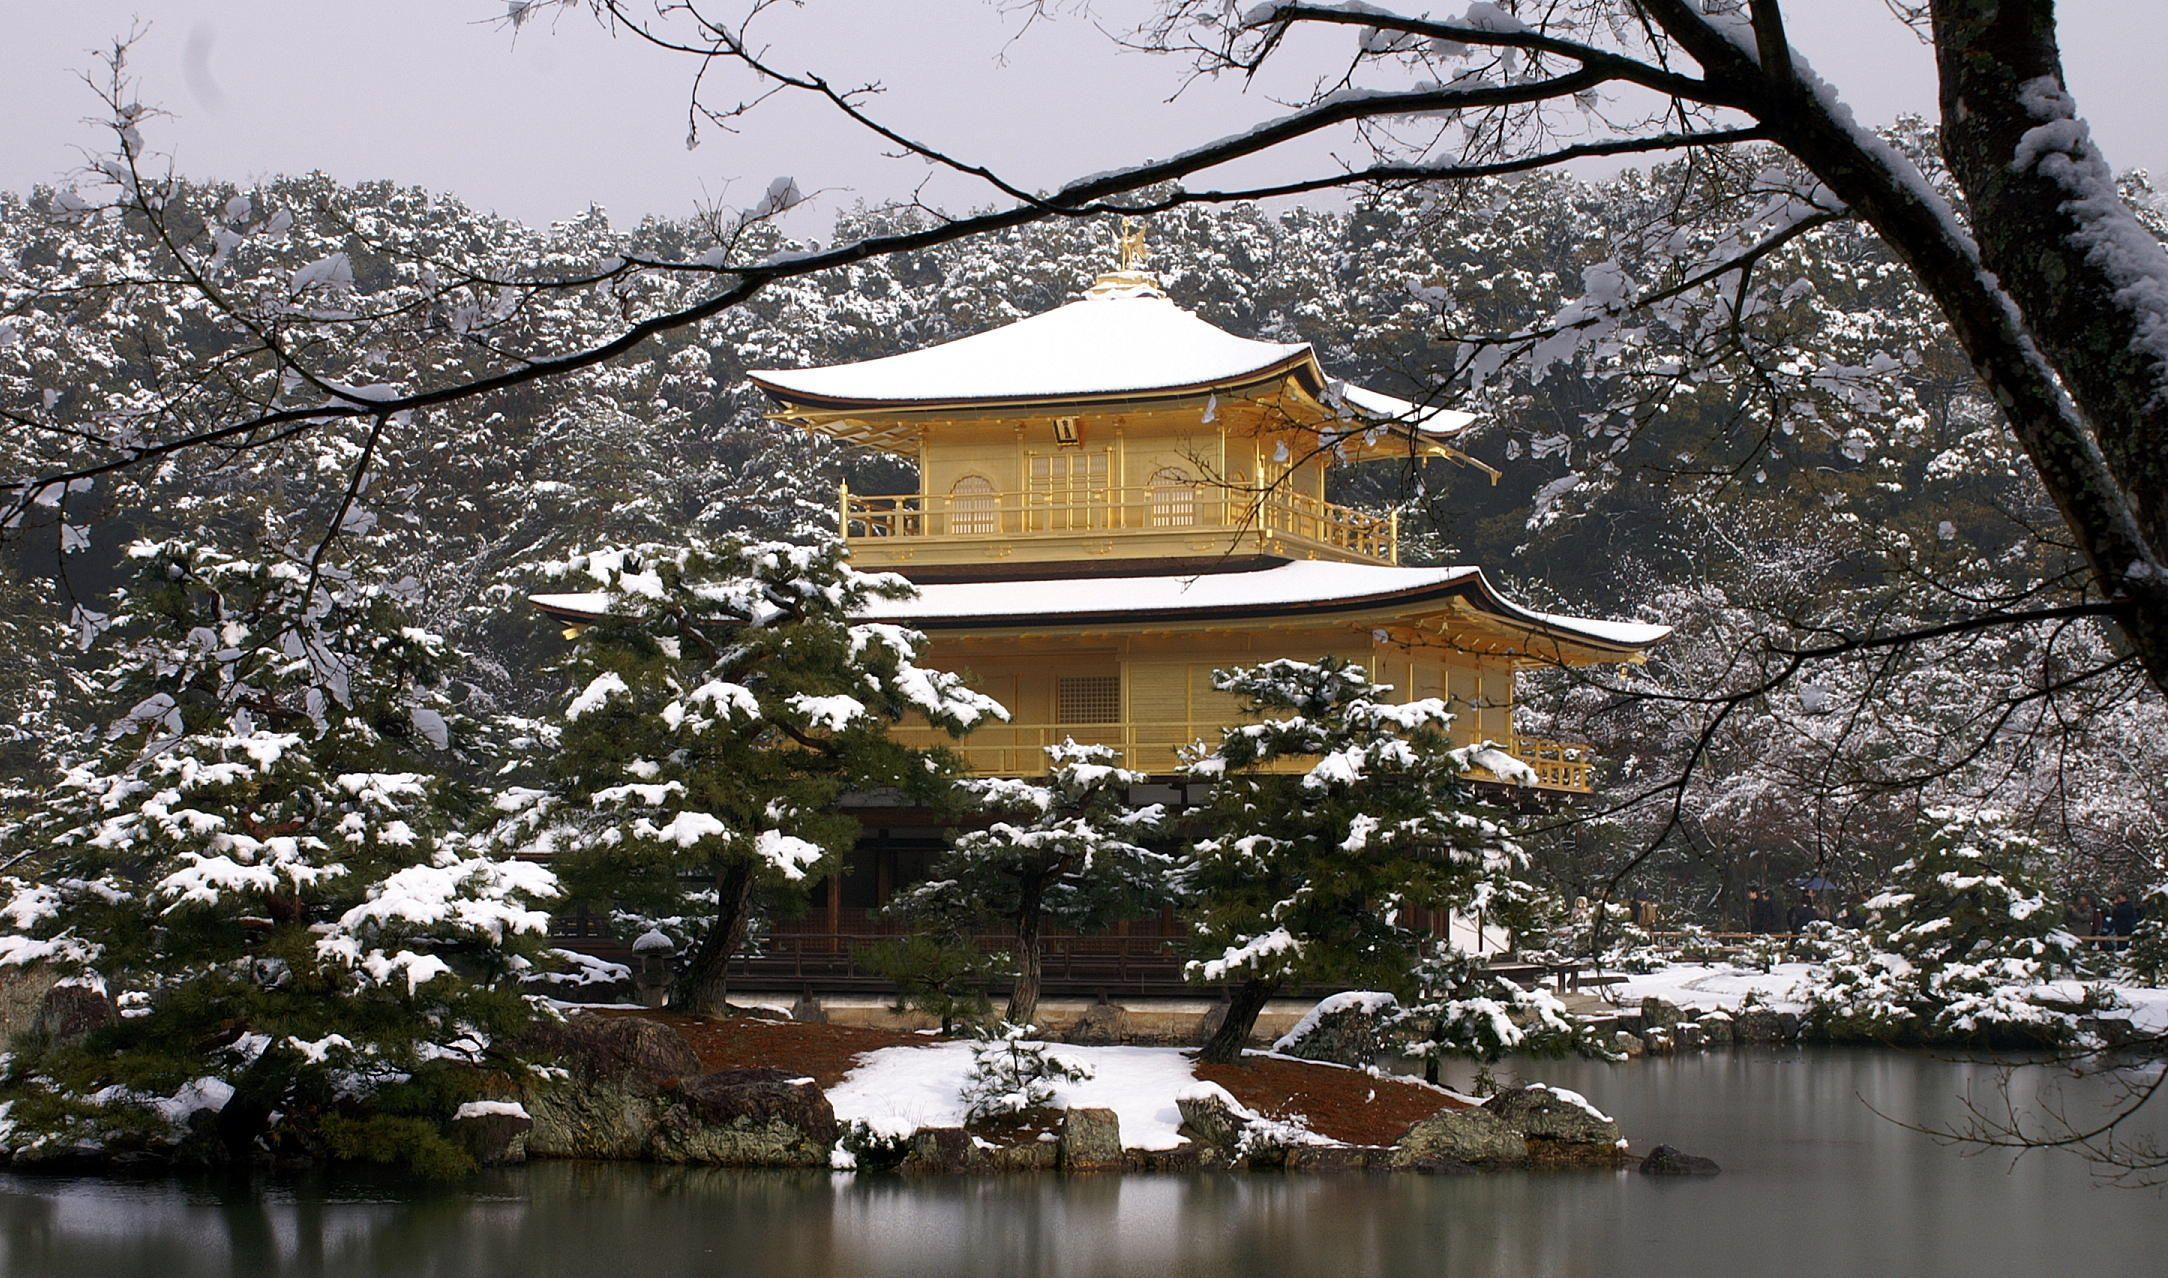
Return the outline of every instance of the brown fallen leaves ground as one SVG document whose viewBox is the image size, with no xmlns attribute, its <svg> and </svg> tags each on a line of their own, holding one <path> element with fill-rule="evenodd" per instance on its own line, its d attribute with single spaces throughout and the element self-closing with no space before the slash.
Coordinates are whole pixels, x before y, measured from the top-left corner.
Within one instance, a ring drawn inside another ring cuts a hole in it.
<svg viewBox="0 0 2168 1278">
<path fill-rule="evenodd" d="M 1360 1071 L 1276 1057 L 1251 1056 L 1240 1065 L 1203 1065 L 1196 1068 L 1197 1077 L 1223 1087 L 1245 1107 L 1273 1118 L 1298 1119 L 1319 1135 L 1351 1144 L 1390 1145 L 1414 1123 L 1460 1103 L 1414 1081 L 1375 1077 Z M 671 1024 L 683 1035 L 708 1070 L 766 1067 L 813 1078 L 823 1088 L 836 1086 L 864 1054 L 886 1047 L 931 1045 L 930 1036 L 876 1028 L 797 1022 L 753 1015 L 707 1018 L 663 1011 L 624 1012 Z"/>
</svg>

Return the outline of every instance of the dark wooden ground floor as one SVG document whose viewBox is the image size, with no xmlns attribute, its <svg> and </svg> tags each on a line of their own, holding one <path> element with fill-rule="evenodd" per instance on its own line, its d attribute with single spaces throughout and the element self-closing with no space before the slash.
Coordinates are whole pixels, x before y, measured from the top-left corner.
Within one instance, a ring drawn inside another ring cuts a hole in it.
<svg viewBox="0 0 2168 1278">
<path fill-rule="evenodd" d="M 731 985 L 750 993 L 886 993 L 892 984 L 867 968 L 865 951 L 908 931 L 905 925 L 882 918 L 881 910 L 898 892 L 927 879 L 946 842 L 948 831 L 919 813 L 903 812 L 890 822 L 868 821 L 866 833 L 837 872 L 813 887 L 800 912 L 771 915 L 756 942 L 732 964 Z M 1219 989 L 1186 981 L 1182 975 L 1181 932 L 1172 910 L 1118 924 L 1107 932 L 1083 935 L 1054 930 L 1044 937 L 1043 991 L 1050 996 L 1217 998 Z M 576 907 L 557 916 L 557 943 L 613 961 L 631 962 L 631 951 L 593 910 Z M 998 932 L 975 938 L 987 953 L 1008 952 L 1012 938 Z M 995 981 L 987 992 L 996 997 L 1006 995 L 1005 981 Z M 1440 933 L 1446 921 L 1441 917 L 1426 921 Z"/>
</svg>

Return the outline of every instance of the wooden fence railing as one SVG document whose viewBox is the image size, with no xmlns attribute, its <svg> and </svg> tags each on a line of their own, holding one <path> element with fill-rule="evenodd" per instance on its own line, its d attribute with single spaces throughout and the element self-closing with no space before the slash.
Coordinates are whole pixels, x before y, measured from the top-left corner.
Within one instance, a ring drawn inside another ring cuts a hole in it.
<svg viewBox="0 0 2168 1278">
<path fill-rule="evenodd" d="M 839 518 L 846 540 L 1025 538 L 1116 531 L 1232 533 L 1255 529 L 1289 540 L 1335 549 L 1388 564 L 1397 561 L 1397 519 L 1340 505 L 1281 486 L 1262 493 L 1205 484 L 1161 484 L 1148 486 L 1102 487 L 1075 492 L 1006 491 L 968 494 L 870 495 L 839 491 Z"/>
</svg>

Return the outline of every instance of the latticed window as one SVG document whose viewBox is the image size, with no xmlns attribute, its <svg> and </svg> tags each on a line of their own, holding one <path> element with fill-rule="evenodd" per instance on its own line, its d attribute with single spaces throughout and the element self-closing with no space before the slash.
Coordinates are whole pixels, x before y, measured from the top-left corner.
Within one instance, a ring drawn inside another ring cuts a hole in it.
<svg viewBox="0 0 2168 1278">
<path fill-rule="evenodd" d="M 1157 528 L 1191 527 L 1197 524 L 1197 498 L 1196 485 L 1189 475 L 1181 469 L 1169 467 L 1159 470 L 1151 476 L 1148 488 L 1150 526 Z"/>
<path fill-rule="evenodd" d="M 1029 490 L 1034 508 L 1032 524 L 1038 530 L 1096 529 L 1106 527 L 1110 455 L 1108 451 L 1031 454 L 1028 464 Z"/>
<path fill-rule="evenodd" d="M 1058 678 L 1056 688 L 1056 709 L 1058 722 L 1063 725 L 1114 724 L 1120 721 L 1120 677 L 1116 675 L 1095 675 L 1091 676 L 1062 676 Z"/>
<path fill-rule="evenodd" d="M 997 531 L 998 517 L 995 488 L 991 481 L 980 475 L 966 475 L 955 482 L 950 491 L 949 531 L 961 535 L 990 535 Z"/>
</svg>

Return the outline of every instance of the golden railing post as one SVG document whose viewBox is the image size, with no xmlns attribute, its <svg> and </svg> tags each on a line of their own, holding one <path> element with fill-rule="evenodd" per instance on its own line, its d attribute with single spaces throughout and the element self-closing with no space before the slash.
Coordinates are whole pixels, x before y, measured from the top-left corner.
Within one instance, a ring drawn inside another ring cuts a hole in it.
<svg viewBox="0 0 2168 1278">
<path fill-rule="evenodd" d="M 838 511 L 839 515 L 838 536 L 847 541 L 849 537 L 849 495 L 847 479 L 839 480 L 839 490 Z"/>
<path fill-rule="evenodd" d="M 1387 533 L 1387 557 L 1390 563 L 1397 565 L 1399 561 L 1398 554 L 1398 526 L 1400 519 L 1400 512 L 1396 506 L 1389 514 Z"/>
</svg>

